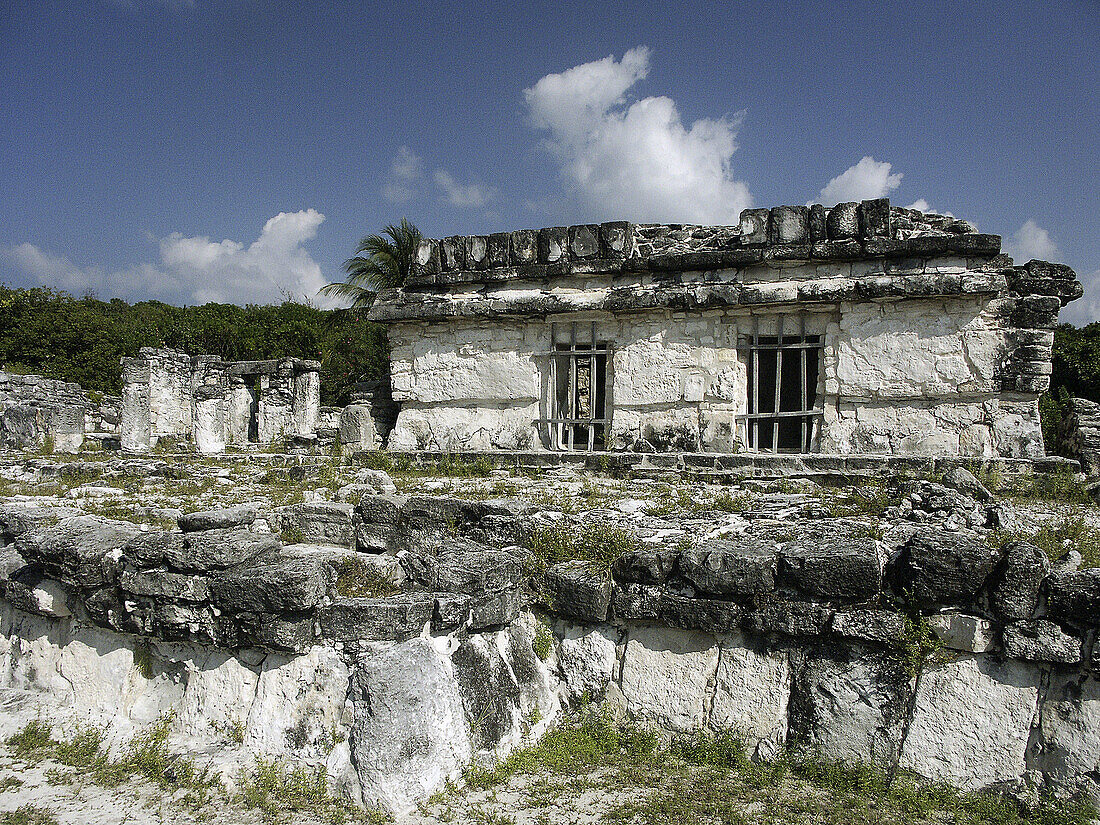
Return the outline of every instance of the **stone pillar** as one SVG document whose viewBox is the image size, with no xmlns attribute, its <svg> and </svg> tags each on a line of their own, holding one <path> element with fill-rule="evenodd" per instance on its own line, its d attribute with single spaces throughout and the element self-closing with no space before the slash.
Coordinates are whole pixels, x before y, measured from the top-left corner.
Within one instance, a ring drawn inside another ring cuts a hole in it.
<svg viewBox="0 0 1100 825">
<path fill-rule="evenodd" d="M 354 403 L 344 408 L 340 416 L 339 435 L 340 443 L 342 447 L 355 451 L 380 449 L 381 444 L 374 424 L 370 404 Z"/>
<path fill-rule="evenodd" d="M 295 434 L 305 436 L 315 436 L 318 424 L 320 405 L 320 379 L 318 370 L 312 367 L 312 362 L 297 361 L 295 365 L 296 369 L 293 380 L 292 395 L 292 411 Z"/>
<path fill-rule="evenodd" d="M 151 435 L 151 416 L 149 392 L 150 367 L 148 359 L 142 356 L 122 359 L 123 386 L 119 430 L 121 446 L 123 450 L 146 451 L 152 446 Z"/>
</svg>

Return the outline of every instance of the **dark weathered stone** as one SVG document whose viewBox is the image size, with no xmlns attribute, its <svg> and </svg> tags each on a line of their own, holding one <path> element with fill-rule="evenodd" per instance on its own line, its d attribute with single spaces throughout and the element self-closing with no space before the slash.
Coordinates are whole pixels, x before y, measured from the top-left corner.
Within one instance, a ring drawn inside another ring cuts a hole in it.
<svg viewBox="0 0 1100 825">
<path fill-rule="evenodd" d="M 677 564 L 676 572 L 704 595 L 747 595 L 770 592 L 774 589 L 777 564 L 777 547 L 773 542 L 746 537 L 733 540 L 712 540 L 691 549 L 682 552 Z"/>
<path fill-rule="evenodd" d="M 851 609 L 837 612 L 833 617 L 831 629 L 835 634 L 844 638 L 889 644 L 901 642 L 904 638 L 906 629 L 905 616 L 895 611 L 876 609 Z"/>
<path fill-rule="evenodd" d="M 324 501 L 291 505 L 279 510 L 279 524 L 285 538 L 293 535 L 293 540 L 316 544 L 325 544 L 353 548 L 356 540 L 353 522 L 353 505 L 346 503 Z"/>
<path fill-rule="evenodd" d="M 633 236 L 631 226 L 628 222 L 608 222 L 600 225 L 600 241 L 601 255 L 606 258 L 621 258 L 630 255 L 632 250 L 632 240 Z"/>
<path fill-rule="evenodd" d="M 872 200 L 865 200 L 860 203 L 860 225 L 861 235 L 866 238 L 891 238 L 892 216 L 888 199 L 881 198 Z"/>
<path fill-rule="evenodd" d="M 663 623 L 671 627 L 698 630 L 710 633 L 727 633 L 735 630 L 739 627 L 744 611 L 738 604 L 728 601 L 692 598 L 667 592 L 663 592 L 659 600 L 657 617 Z"/>
<path fill-rule="evenodd" d="M 808 596 L 829 600 L 858 601 L 877 595 L 881 588 L 882 573 L 876 541 L 869 529 L 860 525 L 834 525 L 827 527 L 808 527 L 801 530 L 795 539 L 779 551 L 781 582 L 796 587 Z"/>
<path fill-rule="evenodd" d="M 356 509 L 362 519 L 365 523 L 376 524 L 395 525 L 399 522 L 403 508 L 408 501 L 408 496 L 392 495 L 379 495 L 374 494 L 363 496 Z"/>
<path fill-rule="evenodd" d="M 250 563 L 227 571 L 211 579 L 210 587 L 213 602 L 223 611 L 236 612 L 274 613 L 307 611 L 316 606 L 327 593 L 331 568 L 317 558 L 284 558 Z"/>
<path fill-rule="evenodd" d="M 859 234 L 859 204 L 854 202 L 845 202 L 837 205 L 830 209 L 826 221 L 827 238 L 832 241 L 841 241 L 856 238 Z"/>
<path fill-rule="evenodd" d="M 575 259 L 582 259 L 596 257 L 599 252 L 599 225 L 578 225 L 569 227 L 569 246 L 571 257 Z"/>
<path fill-rule="evenodd" d="M 165 533 L 139 534 L 122 549 L 122 554 L 132 567 L 140 569 L 165 566 L 180 571 L 208 572 L 227 569 L 251 560 L 271 557 L 278 554 L 282 544 L 273 534 L 262 534 L 239 530 L 228 529 L 203 531 L 187 534 Z"/>
<path fill-rule="evenodd" d="M 979 502 L 991 502 L 994 497 L 986 487 L 969 471 L 961 467 L 956 467 L 943 476 L 943 485 L 956 489 L 961 493 Z"/>
<path fill-rule="evenodd" d="M 432 618 L 432 630 L 437 632 L 463 626 L 470 620 L 472 607 L 471 597 L 463 594 L 443 593 L 434 595 L 434 606 Z"/>
<path fill-rule="evenodd" d="M 483 270 L 487 268 L 488 264 L 488 240 L 486 236 L 468 236 L 464 238 L 466 267 L 471 270 Z"/>
<path fill-rule="evenodd" d="M 820 204 L 814 204 L 809 208 L 808 225 L 808 237 L 810 242 L 814 243 L 823 241 L 827 238 L 826 227 L 827 220 L 824 206 Z"/>
<path fill-rule="evenodd" d="M 656 620 L 659 614 L 663 588 L 653 585 L 631 584 L 618 584 L 613 587 L 612 604 L 614 618 L 622 620 Z"/>
<path fill-rule="evenodd" d="M 783 206 L 770 209 L 769 242 L 776 245 L 802 244 L 808 240 L 809 232 L 809 208 L 804 206 Z"/>
<path fill-rule="evenodd" d="M 511 732 L 519 715 L 521 691 L 510 669 L 498 650 L 485 637 L 476 636 L 464 639 L 451 658 L 455 677 L 474 745 L 478 749 L 492 748 Z"/>
<path fill-rule="evenodd" d="M 959 605 L 971 603 L 999 560 L 999 554 L 984 537 L 936 528 L 926 528 L 915 534 L 904 547 L 896 565 L 896 583 L 899 593 L 919 605 Z"/>
<path fill-rule="evenodd" d="M 262 647 L 299 652 L 306 650 L 313 642 L 314 622 L 312 616 L 298 616 L 294 617 L 283 615 L 258 614 L 239 617 L 239 633 L 237 644 Z"/>
<path fill-rule="evenodd" d="M 741 212 L 739 222 L 741 237 L 742 246 L 763 246 L 768 242 L 769 209 L 746 209 Z"/>
<path fill-rule="evenodd" d="M 515 587 L 471 596 L 470 631 L 476 631 L 491 627 L 507 625 L 515 619 L 524 606 L 521 588 Z"/>
<path fill-rule="evenodd" d="M 426 625 L 432 620 L 436 599 L 430 594 L 406 594 L 385 598 L 353 598 L 339 599 L 317 611 L 322 638 L 338 641 L 366 640 L 379 641 L 404 641 L 419 635 Z"/>
<path fill-rule="evenodd" d="M 522 583 L 524 576 L 522 557 L 510 551 L 488 549 L 480 545 L 460 539 L 453 539 L 448 542 L 440 552 L 434 570 L 434 580 L 421 582 L 424 586 L 443 591 L 476 595 L 483 592 L 517 587 Z"/>
<path fill-rule="evenodd" d="M 758 632 L 775 632 L 793 636 L 816 636 L 822 634 L 829 625 L 833 612 L 824 606 L 815 603 L 771 597 L 763 601 L 747 618 L 749 626 Z"/>
<path fill-rule="evenodd" d="M 1031 661 L 1077 664 L 1083 659 L 1083 644 L 1081 639 L 1065 632 L 1056 623 L 1042 619 L 1018 622 L 1004 626 L 1003 641 L 1004 652 L 1007 657 Z"/>
<path fill-rule="evenodd" d="M 680 550 L 656 549 L 645 548 L 628 552 L 617 559 L 612 565 L 611 571 L 614 578 L 619 581 L 643 584 L 660 584 L 665 582 L 672 571 L 680 555 Z"/>
<path fill-rule="evenodd" d="M 124 591 L 132 594 L 195 602 L 205 601 L 210 595 L 208 580 L 200 576 L 192 576 L 155 570 L 140 572 L 126 570 L 121 573 L 119 584 Z"/>
<path fill-rule="evenodd" d="M 994 612 L 1004 620 L 1020 620 L 1032 618 L 1037 607 L 1040 588 L 1043 580 L 1050 571 L 1050 561 L 1047 555 L 1037 547 L 1027 542 L 1011 542 L 1005 549 L 1004 558 L 992 577 L 990 590 Z"/>
<path fill-rule="evenodd" d="M 547 570 L 545 579 L 549 608 L 559 615 L 591 622 L 601 622 L 606 620 L 611 597 L 611 580 L 606 570 L 600 569 L 583 560 L 573 560 L 554 565 Z"/>
<path fill-rule="evenodd" d="M 459 271 L 465 269 L 465 239 L 460 236 L 443 238 L 440 243 L 440 258 L 442 270 L 446 272 Z"/>
<path fill-rule="evenodd" d="M 247 504 L 233 507 L 201 511 L 183 515 L 178 518 L 180 529 L 184 532 L 242 527 L 247 527 L 254 523 L 261 514 L 258 505 Z"/>
<path fill-rule="evenodd" d="M 1045 583 L 1047 594 L 1047 613 L 1053 620 L 1093 625 L 1097 625 L 1100 614 L 1100 568 L 1090 568 L 1084 570 L 1053 573 L 1047 578 Z"/>
<path fill-rule="evenodd" d="M 539 230 L 538 237 L 538 259 L 540 263 L 552 264 L 568 258 L 569 234 L 569 227 L 550 227 Z"/>
<path fill-rule="evenodd" d="M 27 561 L 39 564 L 44 571 L 85 587 L 95 587 L 117 580 L 117 564 L 111 555 L 141 533 L 134 524 L 103 519 L 95 516 L 78 516 L 64 519 L 56 525 L 43 529 L 24 532 L 16 538 L 15 548 Z"/>
</svg>

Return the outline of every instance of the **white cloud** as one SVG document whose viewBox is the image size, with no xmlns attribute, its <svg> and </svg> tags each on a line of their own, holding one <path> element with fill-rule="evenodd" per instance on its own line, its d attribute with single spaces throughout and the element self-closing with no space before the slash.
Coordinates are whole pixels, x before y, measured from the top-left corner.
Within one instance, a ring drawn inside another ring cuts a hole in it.
<svg viewBox="0 0 1100 825">
<path fill-rule="evenodd" d="M 1083 326 L 1100 321 L 1100 268 L 1088 274 L 1080 276 L 1084 291 L 1084 295 L 1061 310 L 1059 320 L 1064 323 L 1071 323 L 1079 326 Z"/>
<path fill-rule="evenodd" d="M 926 200 L 921 198 L 904 208 L 925 212 L 930 212 L 934 211 Z"/>
<path fill-rule="evenodd" d="M 648 74 L 650 50 L 644 46 L 628 50 L 619 62 L 611 56 L 544 77 L 524 92 L 532 126 L 547 133 L 544 145 L 558 161 L 564 178 L 593 211 L 593 218 L 733 224 L 738 220 L 740 211 L 753 203 L 747 184 L 734 178 L 731 162 L 743 113 L 725 117 L 700 119 L 685 128 L 674 101 L 667 97 L 647 97 L 628 104 L 625 94 Z"/>
<path fill-rule="evenodd" d="M 1011 256 L 1018 263 L 1025 263 L 1031 259 L 1050 260 L 1057 255 L 1057 246 L 1051 238 L 1047 230 L 1041 227 L 1032 219 L 1028 219 L 1012 236 L 1005 241 L 1003 251 Z"/>
<path fill-rule="evenodd" d="M 900 186 L 903 173 L 891 173 L 892 163 L 875 161 L 872 156 L 864 156 L 860 161 L 829 181 L 820 191 L 817 201 L 826 206 L 832 206 L 838 203 L 885 197 Z M 922 200 L 917 202 L 928 204 Z"/>
<path fill-rule="evenodd" d="M 380 191 L 384 199 L 393 203 L 407 203 L 423 191 L 424 179 L 424 167 L 421 158 L 407 146 L 401 145 L 392 161 L 389 174 Z"/>
<path fill-rule="evenodd" d="M 235 240 L 211 241 L 208 237 L 191 237 L 175 232 L 159 240 L 160 263 L 140 263 L 117 271 L 97 266 L 81 267 L 62 255 L 46 251 L 28 242 L 0 249 L 0 258 L 31 283 L 60 288 L 78 295 L 93 293 L 106 298 L 118 296 L 135 300 L 154 298 L 180 304 L 199 304 L 213 301 L 241 304 L 278 302 L 288 297 L 317 301 L 317 291 L 326 283 L 320 268 L 302 244 L 314 237 L 325 216 L 312 209 L 291 213 L 280 213 L 266 222 L 258 239 L 247 246 Z"/>
<path fill-rule="evenodd" d="M 460 184 L 451 173 L 444 169 L 437 169 L 434 174 L 434 180 L 437 186 L 442 190 L 445 200 L 452 206 L 464 208 L 472 208 L 483 207 L 493 200 L 497 196 L 495 190 L 486 185 L 479 183 Z"/>
</svg>

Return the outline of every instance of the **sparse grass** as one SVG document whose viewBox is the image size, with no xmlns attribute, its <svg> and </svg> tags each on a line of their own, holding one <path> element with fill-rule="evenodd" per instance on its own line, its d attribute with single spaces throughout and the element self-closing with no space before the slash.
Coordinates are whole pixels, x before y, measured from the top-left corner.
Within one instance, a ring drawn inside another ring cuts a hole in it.
<svg viewBox="0 0 1100 825">
<path fill-rule="evenodd" d="M 334 823 L 346 823 L 353 817 L 369 825 L 381 825 L 392 820 L 376 811 L 360 812 L 347 801 L 333 794 L 329 786 L 327 773 L 324 767 L 310 768 L 303 766 L 289 768 L 279 759 L 257 759 L 254 765 L 241 771 L 238 777 L 239 787 L 237 801 L 250 808 L 258 809 L 270 823 L 284 821 L 291 813 L 307 813 Z"/>
<path fill-rule="evenodd" d="M 336 591 L 340 596 L 352 597 L 384 598 L 399 593 L 399 588 L 381 574 L 379 570 L 358 558 L 351 557 L 343 560 L 336 567 L 337 576 L 336 583 Z"/>
<path fill-rule="evenodd" d="M 1057 560 L 1071 550 L 1075 550 L 1083 555 L 1082 568 L 1100 567 L 1100 529 L 1093 526 L 1081 515 L 1049 520 L 1036 530 L 1016 533 L 999 530 L 990 534 L 989 540 L 996 547 L 1002 547 L 1012 541 L 1026 541 L 1038 547 L 1053 560 Z"/>
<path fill-rule="evenodd" d="M 897 489 L 887 482 L 876 482 L 860 486 L 852 486 L 828 495 L 825 502 L 826 509 L 832 517 L 842 518 L 861 516 L 883 517 L 889 508 L 900 503 L 901 497 Z"/>
<path fill-rule="evenodd" d="M 290 525 L 282 528 L 280 536 L 281 540 L 284 545 L 293 544 L 298 544 L 304 542 L 305 538 L 304 534 L 301 528 L 295 525 Z"/>
<path fill-rule="evenodd" d="M 553 647 L 554 639 L 553 633 L 550 627 L 542 621 L 538 621 L 535 628 L 534 638 L 532 644 L 533 650 L 540 660 L 546 661 L 549 657 Z"/>
<path fill-rule="evenodd" d="M 1025 501 L 1038 500 L 1072 504 L 1091 504 L 1091 500 L 1087 493 L 1083 480 L 1075 474 L 1067 470 L 1057 472 L 1040 474 L 1028 473 L 1015 480 L 1010 487 L 1014 498 Z"/>
<path fill-rule="evenodd" d="M 600 524 L 557 524 L 550 526 L 536 528 L 527 540 L 527 547 L 532 553 L 532 574 L 536 579 L 541 577 L 549 566 L 565 561 L 574 560 L 588 561 L 595 570 L 607 570 L 614 561 L 625 553 L 638 548 L 638 539 L 631 530 Z"/>
<path fill-rule="evenodd" d="M 905 661 L 907 675 L 911 678 L 916 677 L 928 663 L 937 660 L 944 652 L 945 646 L 934 634 L 925 616 L 906 616 L 903 636 L 900 647 Z"/>
<path fill-rule="evenodd" d="M 0 780 L 0 793 L 20 787 L 24 784 L 24 781 L 14 776 L 6 776 Z"/>
<path fill-rule="evenodd" d="M 47 809 L 37 806 L 28 804 L 20 807 L 14 811 L 6 812 L 0 815 L 0 825 L 58 825 L 58 821 L 52 812 Z"/>
</svg>

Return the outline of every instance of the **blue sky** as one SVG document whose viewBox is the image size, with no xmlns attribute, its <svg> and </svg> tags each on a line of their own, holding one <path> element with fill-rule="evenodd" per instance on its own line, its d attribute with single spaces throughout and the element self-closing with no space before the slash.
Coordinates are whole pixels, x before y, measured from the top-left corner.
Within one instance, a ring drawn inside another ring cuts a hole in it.
<svg viewBox="0 0 1100 825">
<path fill-rule="evenodd" d="M 732 223 L 741 208 L 887 195 L 899 206 L 921 202 L 1002 235 L 1019 260 L 1037 256 L 1071 264 L 1087 284 L 1087 297 L 1063 312 L 1064 321 L 1100 320 L 1100 1 L 1057 2 L 637 3 L 276 3 L 247 0 L 33 0 L 0 4 L 0 280 L 10 285 L 47 284 L 82 294 L 191 303 L 213 300 L 269 302 L 337 279 L 358 238 L 406 215 L 432 236 L 620 219 Z"/>
</svg>

